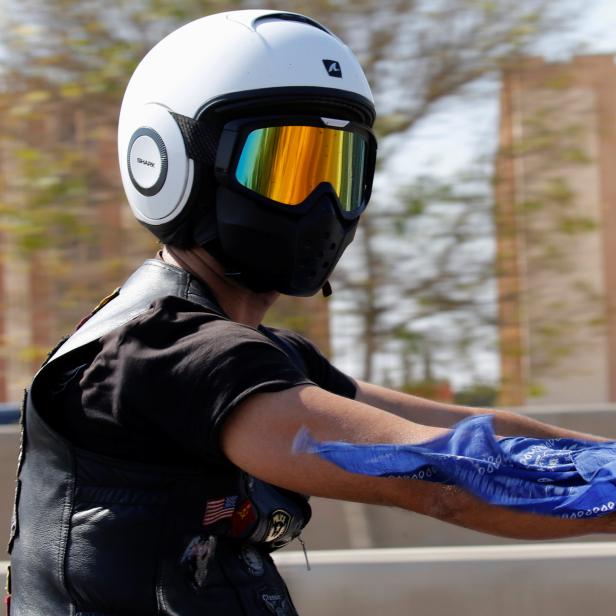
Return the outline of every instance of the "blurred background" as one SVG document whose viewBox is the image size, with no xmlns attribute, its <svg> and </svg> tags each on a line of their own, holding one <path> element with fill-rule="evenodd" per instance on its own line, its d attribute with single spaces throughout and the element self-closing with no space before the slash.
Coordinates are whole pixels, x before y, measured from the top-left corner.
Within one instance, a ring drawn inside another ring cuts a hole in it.
<svg viewBox="0 0 616 616">
<path fill-rule="evenodd" d="M 611 0 L 568 1 L 526 0 L 270 0 L 266 6 L 305 13 L 327 25 L 350 45 L 364 66 L 376 98 L 379 163 L 374 194 L 355 241 L 337 269 L 333 298 L 285 299 L 271 315 L 271 321 L 307 333 L 346 373 L 428 397 L 474 405 L 516 407 L 539 418 L 616 437 L 616 312 L 616 3 Z M 8 523 L 17 444 L 16 407 L 27 384 L 50 348 L 157 247 L 154 238 L 137 224 L 124 200 L 116 160 L 116 124 L 122 94 L 133 68 L 157 40 L 188 21 L 216 11 L 264 6 L 250 0 L 0 0 L 0 404 L 0 418 L 8 424 L 0 429 L 0 524 Z M 315 521 L 305 535 L 313 549 L 498 544 L 504 541 L 394 511 L 317 500 Z"/>
</svg>

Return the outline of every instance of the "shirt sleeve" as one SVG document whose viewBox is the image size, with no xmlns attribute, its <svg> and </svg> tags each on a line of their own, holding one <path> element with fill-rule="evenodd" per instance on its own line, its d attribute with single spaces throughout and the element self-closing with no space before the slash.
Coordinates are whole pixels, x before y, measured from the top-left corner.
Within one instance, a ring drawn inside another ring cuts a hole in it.
<svg viewBox="0 0 616 616">
<path fill-rule="evenodd" d="M 82 381 L 85 402 L 91 410 L 106 404 L 113 420 L 126 426 L 135 433 L 142 427 L 147 433 L 158 431 L 195 456 L 220 460 L 219 432 L 224 419 L 241 402 L 253 393 L 282 390 L 311 382 L 279 347 L 257 330 L 226 319 L 179 298 L 169 297 L 155 303 L 147 313 L 104 338 L 102 350 L 84 374 Z"/>
<path fill-rule="evenodd" d="M 314 343 L 298 333 L 283 329 L 272 329 L 276 336 L 280 338 L 293 347 L 300 357 L 304 365 L 307 376 L 320 387 L 334 394 L 353 399 L 355 398 L 357 387 L 355 380 L 338 369 L 327 359 Z"/>
</svg>

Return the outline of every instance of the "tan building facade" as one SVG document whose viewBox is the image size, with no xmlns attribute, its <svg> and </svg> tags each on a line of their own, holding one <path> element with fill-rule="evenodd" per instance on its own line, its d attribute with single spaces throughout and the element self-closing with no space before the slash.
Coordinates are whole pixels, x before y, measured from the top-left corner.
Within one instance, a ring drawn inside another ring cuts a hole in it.
<svg viewBox="0 0 616 616">
<path fill-rule="evenodd" d="M 566 63 L 549 63 L 530 57 L 521 68 L 504 73 L 501 96 L 500 145 L 496 186 L 502 390 L 501 405 L 602 403 L 616 401 L 616 146 L 616 66 L 611 56 L 580 56 Z"/>
</svg>

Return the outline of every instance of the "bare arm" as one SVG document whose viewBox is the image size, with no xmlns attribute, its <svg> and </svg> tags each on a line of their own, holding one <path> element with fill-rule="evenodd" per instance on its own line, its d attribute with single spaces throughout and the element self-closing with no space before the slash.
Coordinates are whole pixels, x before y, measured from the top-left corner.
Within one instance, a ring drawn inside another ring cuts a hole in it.
<svg viewBox="0 0 616 616">
<path fill-rule="evenodd" d="M 485 504 L 459 488 L 420 481 L 378 478 L 348 473 L 316 456 L 291 453 L 292 442 L 299 429 L 305 425 L 319 440 L 341 440 L 358 443 L 417 443 L 444 433 L 446 429 L 418 424 L 360 402 L 340 397 L 313 386 L 300 386 L 280 392 L 255 394 L 239 405 L 224 423 L 221 434 L 221 446 L 226 456 L 235 464 L 247 472 L 269 483 L 305 494 L 366 503 L 395 506 L 487 533 L 517 538 L 541 539 L 581 535 L 587 533 L 616 531 L 616 518 L 611 516 L 573 521 L 522 513 Z"/>
<path fill-rule="evenodd" d="M 610 439 L 565 429 L 538 421 L 531 418 L 508 411 L 480 408 L 467 407 L 432 401 L 368 383 L 359 381 L 356 400 L 395 414 L 408 420 L 429 426 L 448 428 L 468 416 L 482 414 L 493 414 L 495 419 L 494 424 L 495 432 L 502 436 L 524 436 L 542 438 L 572 438 L 581 440 L 606 441 Z"/>
</svg>

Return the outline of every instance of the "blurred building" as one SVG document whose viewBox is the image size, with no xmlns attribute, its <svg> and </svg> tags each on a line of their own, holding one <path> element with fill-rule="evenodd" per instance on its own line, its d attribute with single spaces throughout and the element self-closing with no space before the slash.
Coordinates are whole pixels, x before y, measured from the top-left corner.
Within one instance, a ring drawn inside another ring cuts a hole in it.
<svg viewBox="0 0 616 616">
<path fill-rule="evenodd" d="M 19 401 L 26 386 L 51 347 L 66 334 L 105 296 L 122 283 L 131 271 L 145 259 L 154 256 L 157 246 L 154 238 L 135 221 L 125 201 L 117 167 L 115 111 L 104 119 L 85 114 L 83 101 L 61 103 L 38 102 L 34 112 L 16 118 L 0 97 L 0 401 Z M 329 353 L 329 315 L 327 302 L 320 296 L 312 298 L 284 298 L 277 306 L 271 322 L 306 333 L 325 353 Z M 59 168 L 64 190 L 46 189 L 45 185 Z M 70 207 L 63 200 L 71 196 L 72 189 L 81 191 Z"/>
<path fill-rule="evenodd" d="M 502 384 L 502 405 L 518 405 L 542 403 L 596 403 L 616 401 L 616 170 L 616 68 L 612 55 L 579 56 L 566 63 L 549 63 L 531 57 L 514 70 L 505 71 L 502 83 L 500 133 L 501 152 L 497 167 L 497 222 Z"/>
<path fill-rule="evenodd" d="M 0 326 L 0 400 L 19 400 L 23 389 L 49 351 L 97 301 L 95 297 L 103 296 L 113 289 L 115 280 L 148 244 L 138 238 L 131 242 L 125 242 L 130 218 L 121 206 L 115 160 L 114 131 L 96 134 L 88 130 L 85 112 L 73 104 L 64 106 L 41 101 L 32 113 L 14 116 L 7 107 L 0 122 L 0 202 L 6 205 L 4 224 L 0 229 Z M 73 212 L 67 198 L 72 189 L 87 194 L 79 220 L 72 218 Z M 67 166 L 74 171 L 74 178 L 66 174 Z M 87 158 L 87 169 L 80 163 Z M 60 159 L 71 154 L 72 160 Z M 63 190 L 58 180 L 67 186 Z"/>
</svg>

